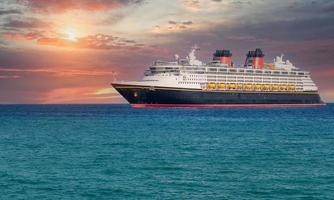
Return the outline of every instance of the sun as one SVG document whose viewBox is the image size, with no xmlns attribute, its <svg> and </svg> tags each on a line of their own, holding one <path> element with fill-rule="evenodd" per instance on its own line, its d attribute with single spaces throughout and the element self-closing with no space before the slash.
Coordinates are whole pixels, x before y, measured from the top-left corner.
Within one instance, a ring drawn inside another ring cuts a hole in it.
<svg viewBox="0 0 334 200">
<path fill-rule="evenodd" d="M 66 30 L 64 36 L 65 34 L 65 39 L 72 41 L 76 41 L 77 39 L 77 35 L 75 31 L 73 30 Z"/>
</svg>

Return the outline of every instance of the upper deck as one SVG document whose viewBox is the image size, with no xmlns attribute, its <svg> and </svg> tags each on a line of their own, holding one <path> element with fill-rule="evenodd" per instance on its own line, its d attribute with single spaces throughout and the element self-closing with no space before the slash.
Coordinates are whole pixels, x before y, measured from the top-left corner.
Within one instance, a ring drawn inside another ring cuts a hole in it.
<svg viewBox="0 0 334 200">
<path fill-rule="evenodd" d="M 170 73 L 176 75 L 187 73 L 194 74 L 218 75 L 246 75 L 269 76 L 279 76 L 300 77 L 307 77 L 311 74 L 307 71 L 295 70 L 290 71 L 282 69 L 257 69 L 237 67 L 228 67 L 224 65 L 214 65 L 210 64 L 198 66 L 184 65 L 180 65 L 176 63 L 172 62 L 168 62 L 163 65 L 161 62 L 159 65 L 152 65 L 149 69 L 145 71 L 145 76 L 153 75 L 161 73 Z"/>
</svg>

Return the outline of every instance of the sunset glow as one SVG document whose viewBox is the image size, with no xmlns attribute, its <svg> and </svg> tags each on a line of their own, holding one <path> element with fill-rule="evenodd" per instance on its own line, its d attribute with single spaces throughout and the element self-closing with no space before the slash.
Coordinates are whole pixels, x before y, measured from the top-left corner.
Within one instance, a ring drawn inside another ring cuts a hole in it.
<svg viewBox="0 0 334 200">
<path fill-rule="evenodd" d="M 65 33 L 65 39 L 72 41 L 76 41 L 77 40 L 77 36 L 76 32 L 70 29 L 71 30 L 67 30 Z"/>
<path fill-rule="evenodd" d="M 121 80 L 140 79 L 145 68 L 157 59 L 171 60 L 176 53 L 184 57 L 195 43 L 200 46 L 199 58 L 207 63 L 216 49 L 228 48 L 232 51 L 235 64 L 242 64 L 247 51 L 258 47 L 264 50 L 266 62 L 271 62 L 275 56 L 284 53 L 285 57 L 301 68 L 310 71 L 313 79 L 319 87 L 320 93 L 325 101 L 334 101 L 333 57 L 332 53 L 334 48 L 333 1 L 294 0 L 288 1 L 236 0 L 174 0 L 168 1 L 124 0 L 52 0 L 48 1 L 32 0 L 24 1 L 1 1 L 0 18 L 0 103 L 58 103 L 67 102 L 78 103 L 82 102 L 97 103 L 121 103 L 126 102 L 113 90 L 108 88 L 114 79 Z"/>
</svg>

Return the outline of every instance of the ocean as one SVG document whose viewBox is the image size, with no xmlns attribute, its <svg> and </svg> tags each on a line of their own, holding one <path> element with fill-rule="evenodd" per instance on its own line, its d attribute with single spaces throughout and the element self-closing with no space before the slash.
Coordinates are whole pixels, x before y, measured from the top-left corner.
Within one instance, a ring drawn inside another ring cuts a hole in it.
<svg viewBox="0 0 334 200">
<path fill-rule="evenodd" d="M 0 199 L 185 199 L 315 199 L 334 199 L 334 103 L 324 107 L 248 109 L 244 108 L 224 109 L 133 109 L 126 105 L 0 105 Z"/>
</svg>

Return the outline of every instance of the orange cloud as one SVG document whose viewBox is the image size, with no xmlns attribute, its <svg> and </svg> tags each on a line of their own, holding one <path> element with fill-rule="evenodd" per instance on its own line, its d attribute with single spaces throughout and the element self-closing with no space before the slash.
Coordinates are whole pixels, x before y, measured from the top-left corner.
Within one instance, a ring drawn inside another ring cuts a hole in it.
<svg viewBox="0 0 334 200">
<path fill-rule="evenodd" d="M 0 79 L 16 79 L 21 77 L 17 75 L 0 75 Z"/>
<path fill-rule="evenodd" d="M 1 34 L 3 35 L 3 37 L 7 38 L 5 39 L 16 40 L 34 40 L 41 37 L 42 35 L 41 33 L 35 32 L 26 33 L 12 32 L 5 32 Z"/>
<path fill-rule="evenodd" d="M 102 90 L 106 90 L 105 88 L 93 87 L 67 87 L 65 88 L 60 88 L 52 90 L 44 94 L 39 100 L 42 103 L 48 104 L 59 103 L 88 103 L 92 102 L 105 103 L 112 103 L 113 101 L 120 102 L 122 98 L 118 95 L 116 91 L 106 93 L 102 93 L 96 92 Z"/>
<path fill-rule="evenodd" d="M 100 70 L 95 68 L 91 69 L 84 69 L 62 70 L 57 70 L 40 68 L 30 69 L 24 69 L 6 68 L 0 68 L 0 72 L 7 72 L 35 73 L 50 73 L 56 76 L 112 76 L 117 74 L 116 72 L 112 71 L 108 71 Z M 21 76 L 17 76 L 18 79 Z"/>
<path fill-rule="evenodd" d="M 76 48 L 98 49 L 110 49 L 131 48 L 137 48 L 143 46 L 143 44 L 137 44 L 135 41 L 121 38 L 112 36 L 113 35 L 101 34 L 96 34 L 94 35 L 89 35 L 85 37 L 78 38 L 75 40 L 69 40 L 65 38 L 49 38 L 45 37 L 37 39 L 37 43 L 41 45 L 45 45 L 61 47 Z"/>
<path fill-rule="evenodd" d="M 106 10 L 118 8 L 131 3 L 136 4 L 142 1 L 138 0 L 100 0 L 99 1 L 93 0 L 40 0 L 19 0 L 19 2 L 26 5 L 31 8 L 35 10 L 42 11 L 46 11 L 63 12 L 69 10 L 78 9 L 82 10 L 95 11 Z"/>
<path fill-rule="evenodd" d="M 146 45 L 138 43 L 136 41 L 124 38 L 116 37 L 111 35 L 105 34 L 100 34 L 90 35 L 83 37 L 73 39 L 58 37 L 47 37 L 42 34 L 38 32 L 25 33 L 15 32 L 6 32 L 1 34 L 7 39 L 14 40 L 34 40 L 37 44 L 42 45 L 61 47 L 70 48 L 75 48 L 98 49 L 102 49 L 106 50 L 111 49 L 116 49 L 116 50 L 124 48 L 131 49 L 137 49 Z"/>
</svg>

